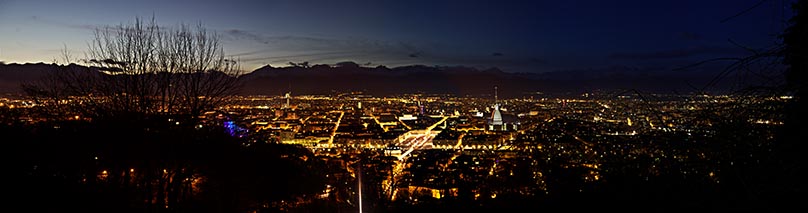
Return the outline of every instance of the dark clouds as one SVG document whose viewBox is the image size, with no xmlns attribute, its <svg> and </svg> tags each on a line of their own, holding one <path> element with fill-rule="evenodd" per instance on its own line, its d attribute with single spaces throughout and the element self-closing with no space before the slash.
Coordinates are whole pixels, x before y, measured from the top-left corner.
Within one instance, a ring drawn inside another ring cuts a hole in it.
<svg viewBox="0 0 808 213">
<path fill-rule="evenodd" d="M 643 60 L 666 59 L 679 59 L 697 56 L 732 56 L 745 53 L 743 48 L 729 46 L 693 46 L 691 47 L 656 51 L 638 52 L 627 52 L 610 54 L 608 57 L 612 59 L 633 60 Z"/>
<path fill-rule="evenodd" d="M 4 50 L 3 59 L 9 61 L 48 61 L 59 53 L 42 53 L 37 50 L 58 48 L 64 44 L 74 47 L 86 46 L 86 40 L 92 37 L 91 31 L 103 26 L 115 26 L 121 23 L 131 23 L 135 17 L 155 17 L 162 26 L 174 26 L 181 23 L 200 23 L 222 35 L 225 52 L 242 60 L 244 69 L 253 69 L 269 63 L 283 64 L 287 62 L 336 63 L 340 61 L 357 61 L 390 66 L 418 64 L 433 65 L 464 65 L 482 67 L 499 67 L 508 72 L 541 72 L 586 67 L 601 67 L 616 63 L 634 65 L 639 61 L 670 62 L 674 60 L 695 62 L 745 52 L 726 40 L 732 39 L 748 47 L 764 48 L 782 28 L 789 1 L 762 1 L 756 0 L 718 1 L 514 1 L 510 2 L 466 1 L 462 2 L 418 0 L 402 1 L 251 1 L 234 0 L 227 4 L 214 0 L 199 0 L 192 3 L 160 0 L 122 1 L 85 0 L 80 3 L 69 1 L 44 0 L 40 1 L 11 1 L 0 9 L 0 49 Z M 757 8 L 726 22 L 720 21 L 757 4 Z M 117 11 L 109 8 L 126 8 Z"/>
<path fill-rule="evenodd" d="M 267 44 L 268 44 L 268 40 L 264 37 L 254 33 L 249 32 L 242 30 L 234 29 L 224 30 L 225 36 L 226 39 L 235 40 L 248 40 L 260 43 Z"/>
<path fill-rule="evenodd" d="M 94 31 L 98 29 L 107 28 L 104 26 L 93 25 L 87 24 L 78 24 L 66 22 L 44 18 L 42 18 L 38 16 L 28 16 L 29 20 L 40 23 L 54 26 L 71 28 L 74 29 L 85 30 Z"/>
<path fill-rule="evenodd" d="M 223 30 L 226 39 L 232 42 L 245 42 L 256 49 L 250 51 L 240 52 L 231 55 L 239 58 L 243 62 L 255 64 L 285 64 L 289 62 L 334 63 L 341 61 L 369 61 L 375 64 L 394 66 L 421 64 L 432 65 L 471 66 L 483 68 L 499 67 L 508 69 L 515 72 L 524 72 L 535 70 L 537 66 L 543 66 L 548 64 L 540 55 L 508 54 L 500 51 L 492 52 L 476 52 L 476 47 L 455 46 L 441 43 L 393 41 L 378 40 L 363 38 L 349 38 L 279 35 L 267 35 L 240 29 Z"/>
<path fill-rule="evenodd" d="M 695 41 L 702 40 L 703 37 L 700 34 L 692 32 L 680 32 L 676 34 L 676 37 L 679 39 L 691 41 Z"/>
</svg>

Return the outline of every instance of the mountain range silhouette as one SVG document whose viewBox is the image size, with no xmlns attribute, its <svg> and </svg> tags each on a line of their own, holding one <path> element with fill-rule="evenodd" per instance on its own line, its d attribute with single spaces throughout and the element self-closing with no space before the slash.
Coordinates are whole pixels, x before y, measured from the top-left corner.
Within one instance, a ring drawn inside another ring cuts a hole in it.
<svg viewBox="0 0 808 213">
<path fill-rule="evenodd" d="M 593 69 L 556 71 L 540 73 L 510 73 L 496 68 L 482 69 L 460 66 L 437 66 L 415 65 L 389 68 L 384 66 L 368 67 L 351 62 L 343 62 L 333 65 L 320 64 L 309 66 L 272 67 L 268 65 L 239 76 L 244 84 L 240 92 L 244 95 L 281 95 L 290 90 L 295 94 L 330 94 L 349 91 L 359 91 L 379 96 L 410 93 L 426 93 L 453 94 L 459 96 L 490 96 L 494 85 L 499 86 L 500 97 L 526 97 L 538 94 L 576 94 L 598 90 L 633 90 L 651 93 L 674 93 L 685 94 L 698 91 L 717 75 L 718 71 L 707 71 L 710 69 L 684 70 L 677 70 L 662 68 L 643 68 L 627 66 L 615 66 Z M 61 68 L 80 68 L 100 71 L 98 67 L 86 67 L 74 64 L 68 65 L 47 64 L 43 63 L 9 64 L 0 63 L 0 93 L 22 94 L 21 84 L 34 82 Z M 710 88 L 708 92 L 720 92 L 732 85 L 719 84 Z"/>
</svg>

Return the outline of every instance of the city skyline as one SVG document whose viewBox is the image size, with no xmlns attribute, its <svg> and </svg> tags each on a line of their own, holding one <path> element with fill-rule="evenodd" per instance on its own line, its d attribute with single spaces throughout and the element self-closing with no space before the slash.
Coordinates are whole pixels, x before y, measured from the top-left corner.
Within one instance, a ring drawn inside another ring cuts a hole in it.
<svg viewBox="0 0 808 213">
<path fill-rule="evenodd" d="M 458 97 L 442 94 L 405 94 L 379 97 L 360 93 L 345 93 L 337 95 L 238 96 L 231 103 L 204 113 L 199 124 L 181 116 L 155 120 L 152 128 L 192 128 L 222 131 L 232 140 L 210 141 L 223 149 L 188 146 L 190 153 L 178 150 L 158 155 L 143 155 L 122 150 L 105 149 L 89 152 L 79 149 L 63 158 L 90 169 L 84 173 L 98 176 L 82 184 L 87 187 L 115 184 L 121 179 L 143 180 L 150 171 L 176 178 L 183 177 L 191 197 L 197 197 L 207 190 L 255 189 L 257 194 L 291 193 L 298 197 L 289 201 L 246 196 L 238 199 L 269 204 L 251 209 L 326 212 L 337 211 L 400 211 L 404 208 L 431 210 L 446 208 L 473 210 L 559 210 L 563 209 L 588 210 L 628 209 L 640 211 L 663 206 L 668 210 L 694 205 L 715 210 L 766 209 L 765 205 L 755 202 L 727 203 L 745 198 L 734 169 L 754 167 L 761 164 L 760 156 L 769 156 L 776 141 L 773 137 L 786 119 L 779 111 L 792 100 L 792 96 L 701 96 L 658 94 L 630 94 L 616 95 L 596 92 L 573 97 L 512 98 L 480 98 Z M 32 100 L 0 98 L 0 109 L 18 110 L 23 116 L 13 120 L 44 130 L 58 132 L 64 127 L 72 130 L 99 132 L 83 140 L 103 140 L 123 130 L 120 125 L 77 127 L 73 124 L 93 124 L 98 117 L 67 112 L 55 123 L 34 113 L 40 103 Z M 180 156 L 202 154 L 202 163 L 214 158 L 209 155 L 222 155 L 236 159 L 222 166 L 246 169 L 224 176 L 230 178 L 257 178 L 237 185 L 203 185 L 221 167 L 201 168 L 189 174 L 180 167 L 166 170 L 123 160 L 133 158 L 149 161 Z M 245 162 L 230 149 L 237 145 L 249 159 L 281 158 L 280 165 L 306 165 L 301 170 L 279 170 L 283 175 L 274 173 L 278 165 Z M 55 150 L 70 149 L 72 142 L 43 147 L 46 152 L 32 154 L 38 159 L 47 159 Z M 157 134 L 161 144 L 174 144 L 183 140 L 145 129 L 147 135 Z M 140 147 L 138 139 L 120 139 L 121 146 Z M 744 118 L 740 124 L 729 127 L 722 120 Z M 298 187 L 277 192 L 280 183 Z M 147 191 L 152 185 L 124 186 Z M 170 211 L 194 207 L 173 207 L 158 207 Z M 661 193 L 670 198 L 646 198 Z M 35 138 L 41 143 L 50 144 L 55 142 Z M 582 201 L 593 205 L 569 205 Z M 217 206 L 210 202 L 194 206 Z M 288 181 L 289 175 L 304 175 Z M 105 208 L 123 208 L 108 203 Z M 35 170 L 46 175 L 50 169 Z M 741 134 L 737 139 L 724 134 Z M 32 200 L 41 197 L 34 190 Z M 497 93 L 498 86 L 486 88 Z M 174 202 L 193 202 L 184 198 Z M 81 197 L 94 194 L 78 193 Z M 253 156 L 258 150 L 262 157 Z M 525 198 L 533 202 L 521 203 Z M 97 198 L 88 203 L 99 203 Z"/>
<path fill-rule="evenodd" d="M 670 1 L 394 1 L 254 1 L 176 0 L 112 1 L 0 0 L 0 137 L 7 155 L 9 210 L 36 212 L 548 212 L 560 211 L 639 212 L 759 212 L 804 211 L 806 182 L 800 178 L 808 169 L 804 162 L 805 96 L 808 68 L 808 0 Z"/>
</svg>

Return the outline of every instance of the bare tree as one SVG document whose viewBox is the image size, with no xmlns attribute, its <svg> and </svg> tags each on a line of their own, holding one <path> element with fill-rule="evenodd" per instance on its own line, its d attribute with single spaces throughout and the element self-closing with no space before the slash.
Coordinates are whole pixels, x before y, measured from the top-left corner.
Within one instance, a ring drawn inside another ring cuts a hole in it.
<svg viewBox="0 0 808 213">
<path fill-rule="evenodd" d="M 88 45 L 87 59 L 80 60 L 81 63 L 95 69 L 79 71 L 71 69 L 79 66 L 67 66 L 49 78 L 53 82 L 29 87 L 28 91 L 32 94 L 51 98 L 53 103 L 68 102 L 82 114 L 92 117 L 127 115 L 143 116 L 154 115 L 181 115 L 195 118 L 207 111 L 223 104 L 239 88 L 237 78 L 241 71 L 236 61 L 225 57 L 219 35 L 209 31 L 201 25 L 191 26 L 185 24 L 174 27 L 164 28 L 158 25 L 153 18 L 149 21 L 137 17 L 133 23 L 107 27 L 97 29 Z M 66 95 L 57 97 L 53 90 Z"/>
</svg>

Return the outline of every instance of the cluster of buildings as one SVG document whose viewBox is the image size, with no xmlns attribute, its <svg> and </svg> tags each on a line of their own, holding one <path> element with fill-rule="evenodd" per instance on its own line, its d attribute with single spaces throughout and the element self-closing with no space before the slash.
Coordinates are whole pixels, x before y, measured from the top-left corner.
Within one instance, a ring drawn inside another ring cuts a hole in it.
<svg viewBox="0 0 808 213">
<path fill-rule="evenodd" d="M 376 97 L 358 92 L 321 96 L 309 95 L 255 96 L 237 97 L 234 103 L 205 115 L 220 122 L 234 135 L 247 138 L 246 143 L 280 143 L 308 148 L 321 160 L 337 168 L 326 172 L 329 185 L 322 196 L 350 200 L 356 186 L 348 183 L 357 180 L 359 170 L 374 171 L 375 178 L 369 179 L 365 185 L 375 193 L 397 200 L 413 202 L 450 197 L 473 199 L 494 199 L 505 196 L 531 196 L 556 193 L 559 180 L 584 190 L 613 174 L 634 174 L 641 178 L 651 178 L 665 174 L 674 174 L 719 182 L 726 173 L 721 170 L 724 164 L 741 164 L 753 162 L 765 152 L 773 139 L 773 134 L 784 119 L 780 112 L 790 97 L 642 95 L 614 95 L 591 93 L 578 96 L 552 97 L 541 95 L 526 95 L 521 98 L 499 99 L 496 86 L 493 95 L 481 98 L 433 94 L 409 94 L 387 97 Z M 5 98 L 0 100 L 0 108 L 30 108 L 31 101 Z M 728 137 L 743 138 L 743 146 L 726 142 Z M 725 127 L 728 122 L 747 128 L 740 132 Z M 23 115 L 19 119 L 34 119 Z"/>
<path fill-rule="evenodd" d="M 381 188 L 392 199 L 404 199 L 415 203 L 418 197 L 434 199 L 469 196 L 475 199 L 494 199 L 498 195 L 534 195 L 538 192 L 553 193 L 553 183 L 562 171 L 571 172 L 581 187 L 603 181 L 604 175 L 629 172 L 645 178 L 672 172 L 720 181 L 720 162 L 728 162 L 710 143 L 718 130 L 716 124 L 730 118 L 740 118 L 757 130 L 751 133 L 764 140 L 783 119 L 775 113 L 788 99 L 777 97 L 762 97 L 639 95 L 610 96 L 594 93 L 573 97 L 526 96 L 522 98 L 498 99 L 496 88 L 491 98 L 456 97 L 445 95 L 411 94 L 391 97 L 374 97 L 360 92 L 326 96 L 241 97 L 237 103 L 225 109 L 243 115 L 236 121 L 260 136 L 254 142 L 269 142 L 299 145 L 311 149 L 315 154 L 337 158 L 371 152 L 385 163 L 381 168 L 391 167 Z M 754 110 L 751 114 L 731 114 L 739 108 Z M 753 141 L 764 147 L 767 141 Z"/>
</svg>

